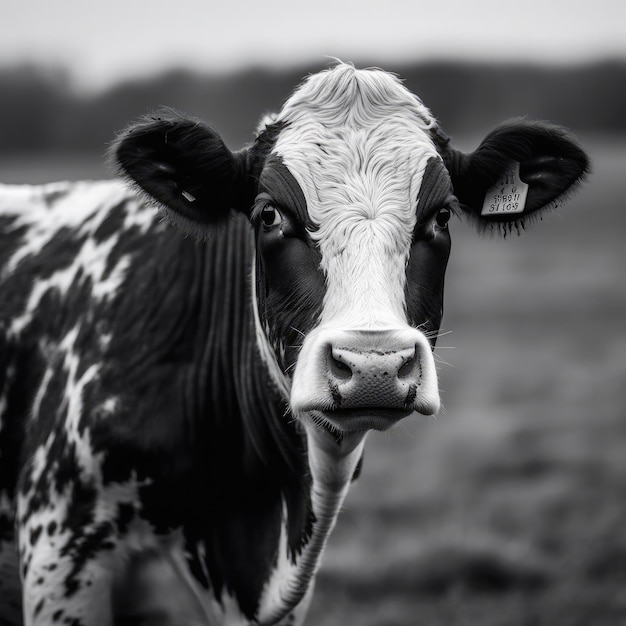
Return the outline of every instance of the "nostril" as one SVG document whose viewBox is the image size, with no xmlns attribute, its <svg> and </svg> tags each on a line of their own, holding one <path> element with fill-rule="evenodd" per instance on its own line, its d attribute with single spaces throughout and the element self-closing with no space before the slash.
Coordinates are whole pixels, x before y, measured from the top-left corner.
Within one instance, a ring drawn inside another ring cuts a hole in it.
<svg viewBox="0 0 626 626">
<path fill-rule="evenodd" d="M 412 356 L 408 357 L 401 366 L 398 371 L 398 379 L 410 379 L 417 382 L 421 377 L 421 369 L 419 357 L 419 352 L 415 350 Z"/>
<path fill-rule="evenodd" d="M 330 371 L 333 377 L 339 380 L 345 381 L 352 378 L 353 372 L 349 364 L 342 360 L 341 354 L 331 349 L 330 354 L 329 363 Z"/>
</svg>

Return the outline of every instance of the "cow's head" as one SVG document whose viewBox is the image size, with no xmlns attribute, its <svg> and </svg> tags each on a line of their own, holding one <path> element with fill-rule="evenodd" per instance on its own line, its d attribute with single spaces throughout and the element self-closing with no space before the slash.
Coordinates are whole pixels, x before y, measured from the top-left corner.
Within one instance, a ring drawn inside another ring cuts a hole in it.
<svg viewBox="0 0 626 626">
<path fill-rule="evenodd" d="M 262 126 L 253 145 L 239 152 L 230 152 L 217 133 L 203 123 L 169 113 L 149 117 L 125 130 L 113 147 L 113 156 L 123 174 L 131 179 L 188 232 L 204 234 L 233 210 L 247 214 L 256 235 L 255 311 L 260 351 L 296 417 L 341 437 L 385 429 L 414 411 L 427 415 L 437 413 L 440 405 L 435 364 L 432 353 L 442 316 L 444 276 L 450 248 L 448 222 L 452 216 L 467 215 L 482 228 L 506 229 L 533 219 L 552 206 L 578 183 L 588 168 L 585 154 L 557 127 L 520 121 L 495 129 L 471 155 L 455 152 L 426 107 L 395 78 L 385 72 L 340 65 L 310 77 L 285 104 L 281 112 Z"/>
</svg>

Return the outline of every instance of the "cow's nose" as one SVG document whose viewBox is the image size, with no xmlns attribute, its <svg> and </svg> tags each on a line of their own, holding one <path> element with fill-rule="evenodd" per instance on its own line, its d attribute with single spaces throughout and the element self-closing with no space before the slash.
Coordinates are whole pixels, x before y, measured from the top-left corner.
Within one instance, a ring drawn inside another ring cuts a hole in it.
<svg viewBox="0 0 626 626">
<path fill-rule="evenodd" d="M 328 347 L 327 373 L 329 385 L 337 409 L 352 409 L 360 407 L 406 409 L 411 408 L 422 382 L 420 346 L 416 343 L 413 335 L 386 333 L 375 331 L 354 331 L 337 338 Z"/>
<path fill-rule="evenodd" d="M 303 347 L 293 379 L 291 402 L 294 412 L 317 411 L 341 430 L 349 423 L 360 424 L 382 429 L 414 411 L 428 415 L 436 413 L 440 407 L 435 364 L 428 341 L 424 335 L 416 329 L 408 327 L 388 330 L 319 330 Z M 360 420 L 360 414 L 370 417 Z"/>
</svg>

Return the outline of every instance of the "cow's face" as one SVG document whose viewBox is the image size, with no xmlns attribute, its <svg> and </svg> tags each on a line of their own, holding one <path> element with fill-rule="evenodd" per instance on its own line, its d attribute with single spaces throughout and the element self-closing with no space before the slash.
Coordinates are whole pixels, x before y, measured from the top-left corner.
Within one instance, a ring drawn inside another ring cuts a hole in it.
<svg viewBox="0 0 626 626">
<path fill-rule="evenodd" d="M 393 77 L 379 70 L 360 71 L 346 65 L 310 77 L 260 133 L 251 147 L 236 154 L 229 151 L 216 133 L 202 123 L 170 114 L 151 117 L 130 127 L 113 146 L 113 157 L 123 174 L 130 178 L 185 229 L 201 233 L 234 209 L 247 213 L 254 227 L 257 247 L 254 282 L 254 307 L 260 352 L 295 416 L 339 438 L 387 427 L 411 413 L 436 414 L 440 403 L 432 351 L 442 315 L 444 274 L 450 249 L 448 221 L 452 213 L 464 213 L 485 229 L 518 227 L 553 205 L 578 182 L 588 168 L 585 155 L 560 128 L 520 121 L 493 131 L 473 154 L 465 155 L 453 150 L 428 110 Z M 518 171 L 527 194 L 513 209 L 487 202 L 498 185 L 504 190 L 513 171 Z"/>
<path fill-rule="evenodd" d="M 422 104 L 387 73 L 359 73 L 346 65 L 332 75 L 315 75 L 289 100 L 267 133 L 277 132 L 276 140 L 261 172 L 252 217 L 257 239 L 256 290 L 260 342 L 271 345 L 272 355 L 267 359 L 276 379 L 290 396 L 291 410 L 339 433 L 385 428 L 414 411 L 429 415 L 438 412 L 439 400 L 434 361 L 431 351 L 442 316 L 443 279 L 450 247 L 447 222 L 455 202 L 450 177 L 431 137 L 434 121 Z"/>
</svg>

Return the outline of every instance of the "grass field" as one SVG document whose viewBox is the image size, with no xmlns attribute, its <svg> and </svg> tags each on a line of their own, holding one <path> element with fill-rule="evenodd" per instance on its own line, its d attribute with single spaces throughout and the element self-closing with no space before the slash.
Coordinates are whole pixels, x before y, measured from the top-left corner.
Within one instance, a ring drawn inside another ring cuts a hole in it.
<svg viewBox="0 0 626 626">
<path fill-rule="evenodd" d="M 452 224 L 453 250 L 449 268 L 444 326 L 437 352 L 442 361 L 440 372 L 445 409 L 438 418 L 404 423 L 391 433 L 369 437 L 363 474 L 352 490 L 329 547 L 307 624 L 311 626 L 626 626 L 626 298 L 626 212 L 623 199 L 626 171 L 626 142 L 582 138 L 593 159 L 594 172 L 580 194 L 521 237 L 498 239 L 479 237 L 465 224 Z M 71 175 L 71 160 L 48 167 L 45 160 L 0 163 L 0 180 L 20 182 Z M 99 175 L 100 167 L 83 160 L 74 172 L 78 176 Z"/>
</svg>

